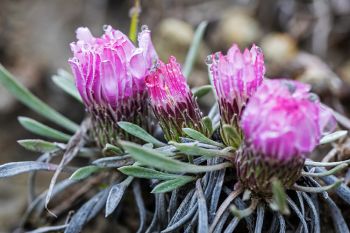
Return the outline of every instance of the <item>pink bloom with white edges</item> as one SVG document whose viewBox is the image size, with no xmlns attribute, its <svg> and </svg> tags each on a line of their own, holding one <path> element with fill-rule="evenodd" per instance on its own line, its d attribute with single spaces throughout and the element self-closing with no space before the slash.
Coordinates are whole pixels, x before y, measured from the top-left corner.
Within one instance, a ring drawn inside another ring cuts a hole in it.
<svg viewBox="0 0 350 233">
<path fill-rule="evenodd" d="M 336 124 L 331 110 L 325 106 L 321 104 L 317 96 L 310 92 L 310 86 L 299 82 L 281 79 L 279 80 L 266 80 L 252 97 L 246 107 L 241 120 L 241 125 L 245 138 L 246 145 L 251 146 L 254 151 L 266 157 L 284 161 L 290 161 L 295 155 L 304 158 L 319 144 L 321 137 L 325 131 L 330 131 L 334 130 Z"/>
</svg>

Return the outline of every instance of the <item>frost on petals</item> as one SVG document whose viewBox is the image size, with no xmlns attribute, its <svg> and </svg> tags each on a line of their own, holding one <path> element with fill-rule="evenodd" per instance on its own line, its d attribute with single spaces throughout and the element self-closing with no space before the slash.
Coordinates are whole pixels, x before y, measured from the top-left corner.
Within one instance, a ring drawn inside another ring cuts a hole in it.
<svg viewBox="0 0 350 233">
<path fill-rule="evenodd" d="M 201 113 L 197 104 L 193 97 L 191 92 L 181 71 L 180 65 L 176 61 L 175 57 L 170 57 L 167 65 L 160 61 L 158 63 L 155 67 L 155 70 L 146 78 L 146 82 L 151 100 L 151 105 L 156 116 L 164 132 L 166 139 L 178 141 L 179 137 L 183 135 L 182 128 L 189 127 L 203 132 L 203 128 L 201 122 Z"/>
</svg>

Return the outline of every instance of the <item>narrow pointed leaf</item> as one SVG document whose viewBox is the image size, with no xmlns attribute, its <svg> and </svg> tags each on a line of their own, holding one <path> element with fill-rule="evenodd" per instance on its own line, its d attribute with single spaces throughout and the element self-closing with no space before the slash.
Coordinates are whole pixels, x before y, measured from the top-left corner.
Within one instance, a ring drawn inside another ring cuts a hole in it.
<svg viewBox="0 0 350 233">
<path fill-rule="evenodd" d="M 82 232 L 84 225 L 90 220 L 93 213 L 99 212 L 102 205 L 101 205 L 106 199 L 106 195 L 108 191 L 109 190 L 102 190 L 97 194 L 85 203 L 73 216 L 67 227 L 64 232 L 65 233 L 77 233 Z"/>
<path fill-rule="evenodd" d="M 2 83 L 9 92 L 13 95 L 21 102 L 29 108 L 50 120 L 58 125 L 59 125 L 72 132 L 74 132 L 78 129 L 78 125 L 67 118 L 53 109 L 41 100 L 32 94 L 28 89 L 18 82 L 15 79 L 0 63 L 0 83 Z"/>
<path fill-rule="evenodd" d="M 287 214 L 286 215 L 290 213 L 287 202 L 286 198 L 286 194 L 282 185 L 280 181 L 278 180 L 274 180 L 272 183 L 273 200 L 273 204 L 271 205 L 271 209 L 272 208 L 279 211 L 283 214 Z"/>
<path fill-rule="evenodd" d="M 157 139 L 155 138 L 139 126 L 129 122 L 121 121 L 119 122 L 118 123 L 119 127 L 120 127 L 128 133 L 145 141 L 153 144 L 157 146 L 164 146 L 165 144 Z"/>
<path fill-rule="evenodd" d="M 154 193 L 161 193 L 168 192 L 183 186 L 188 183 L 196 179 L 194 178 L 196 177 L 185 176 L 180 177 L 175 179 L 165 181 L 157 185 L 151 192 Z"/>
<path fill-rule="evenodd" d="M 141 178 L 153 179 L 166 180 L 178 178 L 180 175 L 171 174 L 158 171 L 157 171 L 153 169 L 136 166 L 125 166 L 118 169 L 120 171 L 124 174 L 130 176 Z"/>
<path fill-rule="evenodd" d="M 120 143 L 127 152 L 136 160 L 140 162 L 145 165 L 153 167 L 171 172 L 184 173 L 188 172 L 189 173 L 200 173 L 210 171 L 218 170 L 222 169 L 226 167 L 233 166 L 229 163 L 224 163 L 215 165 L 207 166 L 199 166 L 179 161 L 169 157 L 165 154 L 156 150 L 142 147 L 139 145 L 131 142 L 121 141 Z"/>
<path fill-rule="evenodd" d="M 320 143 L 320 145 L 330 143 L 335 141 L 347 135 L 348 131 L 346 130 L 339 130 L 341 131 L 337 131 L 333 133 L 328 134 L 321 138 Z"/>
<path fill-rule="evenodd" d="M 77 100 L 82 103 L 82 100 L 80 95 L 74 83 L 74 80 L 71 79 L 65 76 L 61 76 L 55 75 L 52 78 L 53 82 L 64 91 L 68 94 L 70 95 Z"/>
<path fill-rule="evenodd" d="M 96 166 L 91 165 L 91 166 L 82 167 L 77 170 L 73 173 L 69 179 L 76 180 L 80 180 L 84 179 L 101 170 L 101 168 Z"/>
<path fill-rule="evenodd" d="M 198 98 L 200 98 L 204 96 L 210 92 L 211 90 L 212 92 L 212 86 L 210 85 L 204 85 L 202 86 L 193 88 L 192 91 L 193 95 Z"/>
<path fill-rule="evenodd" d="M 0 165 L 0 177 L 8 177 L 17 175 L 22 173 L 41 170 L 52 171 L 56 170 L 57 166 L 58 165 L 48 163 L 31 161 L 25 161 L 21 162 L 13 162 Z"/>
<path fill-rule="evenodd" d="M 193 129 L 189 128 L 182 128 L 183 132 L 190 137 L 200 142 L 201 142 L 212 145 L 220 147 L 223 147 L 223 144 L 219 143 L 208 138 L 206 136 L 199 132 Z"/>
<path fill-rule="evenodd" d="M 119 204 L 128 186 L 129 186 L 133 179 L 133 177 L 128 177 L 122 182 L 118 184 L 113 185 L 109 193 L 107 198 L 106 205 L 105 217 L 107 217 L 111 214 L 112 214 Z"/>
<path fill-rule="evenodd" d="M 71 136 L 67 134 L 61 132 L 57 130 L 47 126 L 37 121 L 27 117 L 18 117 L 18 119 L 20 123 L 24 128 L 33 133 L 42 136 L 50 138 L 56 140 L 65 142 L 69 140 Z"/>
<path fill-rule="evenodd" d="M 200 180 L 198 179 L 196 183 L 196 188 L 198 195 L 198 223 L 199 221 L 198 226 L 197 232 L 199 233 L 204 232 L 208 232 L 209 228 L 208 219 L 208 210 L 206 200 Z"/>
<path fill-rule="evenodd" d="M 59 148 L 55 143 L 50 142 L 38 139 L 27 139 L 23 140 L 18 140 L 17 142 L 23 147 L 28 150 L 42 153 L 49 152 L 53 151 Z"/>
<path fill-rule="evenodd" d="M 213 124 L 211 118 L 207 116 L 206 116 L 204 117 L 203 117 L 201 121 L 202 121 L 203 124 L 208 131 L 210 136 L 212 135 L 214 131 L 213 126 Z"/>
<path fill-rule="evenodd" d="M 103 152 L 104 155 L 108 156 L 119 155 L 123 153 L 123 151 L 118 147 L 111 144 L 109 144 L 107 143 L 104 148 L 102 152 Z"/>
<path fill-rule="evenodd" d="M 225 157 L 229 155 L 229 154 L 220 150 L 208 149 L 202 148 L 196 145 L 198 144 L 194 143 L 180 143 L 172 142 L 171 140 L 170 144 L 175 146 L 179 151 L 188 155 L 194 155 L 210 157 L 218 157 L 220 156 Z"/>
<path fill-rule="evenodd" d="M 207 26 L 207 22 L 205 21 L 199 24 L 195 32 L 195 33 L 194 37 L 187 54 L 186 57 L 186 59 L 183 68 L 183 73 L 186 78 L 188 78 L 192 70 L 195 60 L 197 56 L 198 52 L 204 33 Z"/>
</svg>

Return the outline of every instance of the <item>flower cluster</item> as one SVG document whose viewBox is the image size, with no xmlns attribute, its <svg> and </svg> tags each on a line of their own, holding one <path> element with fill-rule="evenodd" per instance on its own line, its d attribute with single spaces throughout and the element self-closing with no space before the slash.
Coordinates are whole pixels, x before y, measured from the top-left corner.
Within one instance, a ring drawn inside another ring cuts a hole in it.
<svg viewBox="0 0 350 233">
<path fill-rule="evenodd" d="M 221 121 L 220 128 L 221 138 L 225 145 L 238 149 L 234 159 L 239 181 L 246 187 L 259 194 L 269 194 L 271 181 L 278 178 L 286 188 L 292 186 L 300 175 L 305 160 L 318 144 L 323 133 L 334 129 L 335 123 L 331 111 L 321 103 L 317 97 L 309 91 L 311 86 L 294 81 L 264 79 L 265 70 L 263 52 L 254 44 L 250 50 L 246 49 L 242 53 L 237 45 L 233 45 L 225 55 L 219 52 L 209 56 L 208 62 L 219 106 Z M 183 128 L 192 128 L 207 136 L 211 136 L 202 121 L 202 114 L 174 56 L 170 57 L 167 65 L 158 59 L 150 38 L 150 32 L 146 27 L 139 35 L 139 48 L 135 47 L 131 41 L 122 33 L 107 25 L 104 35 L 99 38 L 93 37 L 87 28 L 78 28 L 77 33 L 78 41 L 70 44 L 75 57 L 69 60 L 74 73 L 78 90 L 93 120 L 93 130 L 97 144 L 103 147 L 107 142 L 116 144 L 117 138 L 128 138 L 117 126 L 118 121 L 128 121 L 149 130 L 151 121 L 149 115 L 148 102 L 152 108 L 167 141 L 173 140 L 179 142 L 183 134 Z"/>
<path fill-rule="evenodd" d="M 237 45 L 234 44 L 228 51 L 226 56 L 219 52 L 209 56 L 209 60 L 210 70 L 218 101 L 221 118 L 221 126 L 228 125 L 234 127 L 234 129 L 240 132 L 239 123 L 243 111 L 249 99 L 256 91 L 263 81 L 265 70 L 263 54 L 260 48 L 254 45 L 250 50 L 245 49 L 243 53 L 240 50 Z M 236 147 L 238 146 L 233 138 L 222 130 L 221 133 L 223 141 L 226 145 Z"/>
<path fill-rule="evenodd" d="M 147 104 L 147 93 L 145 83 L 145 78 L 148 74 L 153 62 L 157 59 L 157 55 L 153 47 L 150 36 L 150 32 L 146 27 L 139 35 L 139 48 L 136 48 L 130 40 L 122 32 L 115 30 L 110 26 L 106 26 L 104 34 L 98 39 L 93 36 L 88 28 L 77 28 L 77 37 L 78 41 L 71 43 L 71 47 L 74 57 L 69 60 L 75 79 L 77 88 L 87 109 L 90 113 L 92 117 L 94 135 L 98 144 L 102 147 L 107 143 L 116 144 L 117 137 L 127 137 L 117 126 L 118 121 L 126 120 L 139 125 L 146 129 L 150 128 L 149 114 Z"/>
<path fill-rule="evenodd" d="M 321 104 L 316 95 L 310 92 L 310 86 L 299 82 L 287 80 L 265 80 L 254 96 L 252 96 L 244 111 L 241 121 L 241 125 L 245 138 L 244 142 L 237 154 L 236 161 L 236 166 L 238 174 L 242 182 L 251 189 L 257 192 L 263 192 L 268 191 L 272 179 L 277 178 L 287 187 L 291 186 L 299 177 L 305 159 L 314 148 L 318 145 L 322 135 L 325 130 L 333 130 L 335 126 L 335 121 L 330 110 Z"/>
<path fill-rule="evenodd" d="M 204 133 L 204 128 L 201 122 L 201 118 L 202 116 L 198 106 L 191 92 L 181 71 L 180 65 L 176 61 L 175 57 L 170 57 L 167 65 L 160 61 L 159 61 L 154 70 L 146 79 L 146 83 L 148 88 L 152 107 L 167 140 L 179 141 L 179 137 L 183 135 L 182 128 L 188 127 Z"/>
</svg>

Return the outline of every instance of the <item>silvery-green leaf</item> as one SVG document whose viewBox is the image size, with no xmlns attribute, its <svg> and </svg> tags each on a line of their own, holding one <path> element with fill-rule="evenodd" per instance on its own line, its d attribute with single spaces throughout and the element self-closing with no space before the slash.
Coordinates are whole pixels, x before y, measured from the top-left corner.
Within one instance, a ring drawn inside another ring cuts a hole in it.
<svg viewBox="0 0 350 233">
<path fill-rule="evenodd" d="M 208 138 L 206 136 L 199 132 L 191 128 L 182 128 L 183 132 L 190 137 L 200 142 L 201 142 L 212 145 L 220 147 L 223 147 L 223 144 L 219 143 Z"/>
<path fill-rule="evenodd" d="M 24 161 L 22 162 L 13 162 L 0 165 L 0 177 L 8 177 L 17 175 L 23 173 L 33 171 L 43 170 L 50 171 L 55 171 L 57 167 L 57 165 L 48 163 L 31 161 Z"/>
<path fill-rule="evenodd" d="M 154 149 L 145 148 L 135 143 L 124 141 L 119 142 L 125 150 L 136 160 L 140 162 L 144 165 L 157 168 L 163 170 L 171 172 L 184 173 L 199 173 L 223 169 L 223 168 L 233 166 L 229 163 L 223 163 L 215 165 L 205 166 L 200 166 L 179 161 L 175 159 L 169 157 L 165 154 L 161 152 Z"/>
<path fill-rule="evenodd" d="M 17 142 L 26 149 L 29 150 L 37 152 L 43 152 L 41 153 L 49 152 L 53 151 L 59 148 L 55 143 L 50 142 L 38 139 L 27 139 L 23 140 L 18 140 Z"/>
<path fill-rule="evenodd" d="M 56 140 L 65 142 L 69 140 L 71 136 L 61 132 L 57 130 L 47 126 L 37 121 L 27 117 L 18 117 L 18 119 L 20 123 L 24 128 L 33 133 L 42 136 L 50 138 Z"/>
<path fill-rule="evenodd" d="M 113 185 L 109 192 L 107 200 L 106 205 L 105 217 L 107 217 L 111 214 L 112 214 L 119 204 L 128 186 L 129 186 L 133 179 L 133 177 L 127 177 L 123 182 Z"/>
<path fill-rule="evenodd" d="M 330 143 L 335 141 L 347 135 L 348 132 L 345 130 L 339 130 L 341 131 L 337 131 L 324 136 L 325 137 L 322 137 L 319 144 L 321 145 L 324 144 Z"/>
<path fill-rule="evenodd" d="M 100 210 L 103 205 L 100 204 L 103 204 L 106 200 L 106 198 L 108 190 L 107 191 L 106 189 L 101 191 L 85 203 L 73 216 L 67 227 L 64 232 L 65 233 L 77 233 L 82 232 L 83 226 L 92 218 L 91 214 L 97 214 Z"/>
<path fill-rule="evenodd" d="M 198 98 L 200 98 L 204 96 L 209 93 L 212 89 L 212 86 L 210 85 L 204 85 L 202 86 L 193 88 L 191 91 L 192 91 L 193 95 L 194 96 Z"/>
<path fill-rule="evenodd" d="M 153 144 L 157 146 L 164 146 L 165 144 L 157 139 L 155 138 L 139 126 L 129 122 L 121 121 L 119 122 L 118 123 L 119 127 L 120 127 L 128 133 L 145 141 Z"/>
<path fill-rule="evenodd" d="M 0 81 L 8 91 L 12 94 L 21 102 L 29 108 L 50 120 L 58 125 L 59 125 L 72 132 L 74 132 L 78 129 L 78 125 L 67 118 L 52 108 L 35 96 L 25 87 L 21 84 L 0 64 Z"/>
<path fill-rule="evenodd" d="M 161 193 L 168 192 L 183 186 L 188 183 L 196 179 L 195 177 L 186 176 L 182 176 L 175 179 L 165 181 L 157 185 L 151 192 L 154 193 Z"/>
<path fill-rule="evenodd" d="M 209 157 L 220 157 L 218 156 L 225 157 L 229 155 L 229 154 L 220 150 L 208 149 L 199 147 L 196 142 L 194 143 L 179 143 L 171 141 L 170 140 L 169 144 L 174 145 L 179 151 L 188 155 L 193 155 Z"/>
<path fill-rule="evenodd" d="M 213 134 L 214 130 L 212 121 L 210 117 L 206 116 L 202 118 L 201 121 L 206 129 L 209 133 L 210 137 Z"/>
<path fill-rule="evenodd" d="M 90 165 L 92 166 L 88 166 L 82 167 L 77 170 L 71 175 L 69 179 L 76 180 L 80 180 L 84 179 L 101 170 L 101 168 L 96 166 Z"/>
<path fill-rule="evenodd" d="M 60 75 L 53 75 L 52 78 L 53 82 L 64 91 L 80 102 L 82 103 L 82 100 L 80 95 L 74 83 L 74 79 L 71 78 L 66 76 Z"/>
<path fill-rule="evenodd" d="M 108 156 L 119 155 L 123 153 L 123 151 L 118 147 L 111 144 L 107 143 L 104 148 L 102 152 L 103 152 L 104 155 Z"/>
<path fill-rule="evenodd" d="M 183 68 L 183 73 L 187 80 L 191 72 L 197 55 L 207 24 L 207 22 L 206 21 L 202 21 L 198 26 L 195 32 L 195 34 L 187 54 L 186 57 L 186 59 Z"/>
<path fill-rule="evenodd" d="M 178 178 L 180 175 L 171 174 L 158 171 L 154 170 L 154 169 L 136 166 L 125 166 L 118 169 L 120 171 L 126 175 L 141 178 L 154 179 L 165 180 Z"/>
<path fill-rule="evenodd" d="M 282 185 L 280 181 L 278 180 L 274 180 L 272 183 L 273 201 L 273 203 L 269 206 L 275 210 L 277 210 L 281 212 L 283 214 L 288 214 L 290 213 L 287 202 L 286 198 L 286 194 Z"/>
</svg>

